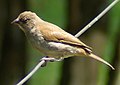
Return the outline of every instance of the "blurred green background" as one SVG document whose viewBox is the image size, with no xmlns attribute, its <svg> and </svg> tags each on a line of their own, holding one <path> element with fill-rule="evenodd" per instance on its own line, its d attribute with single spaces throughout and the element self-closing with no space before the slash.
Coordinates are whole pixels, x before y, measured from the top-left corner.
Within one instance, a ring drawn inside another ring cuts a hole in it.
<svg viewBox="0 0 120 85">
<path fill-rule="evenodd" d="M 22 31 L 18 29 L 18 27 L 10 24 L 12 20 L 13 20 L 22 12 L 26 10 L 29 10 L 35 12 L 38 16 L 47 21 L 55 24 L 59 26 L 68 32 L 74 35 L 79 31 L 105 8 L 113 1 L 111 0 L 1 0 L 0 3 L 0 58 L 0 85 L 14 85 L 30 72 L 43 56 L 35 49 L 30 45 Z M 80 35 L 80 40 L 82 41 L 93 48 L 93 52 L 101 57 L 110 63 L 114 66 L 116 70 L 114 71 L 112 70 L 107 66 L 91 58 L 77 57 L 68 58 L 61 62 L 56 62 L 50 63 L 45 67 L 39 70 L 27 81 L 28 82 L 23 85 L 120 85 L 120 3 L 119 3 L 115 6 L 100 20 L 86 32 L 81 36 Z"/>
</svg>

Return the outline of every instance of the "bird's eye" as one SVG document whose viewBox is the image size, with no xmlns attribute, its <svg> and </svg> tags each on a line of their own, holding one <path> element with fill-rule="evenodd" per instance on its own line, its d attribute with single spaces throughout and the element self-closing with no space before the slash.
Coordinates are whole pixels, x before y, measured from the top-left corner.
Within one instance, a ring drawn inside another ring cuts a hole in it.
<svg viewBox="0 0 120 85">
<path fill-rule="evenodd" d="M 27 21 L 31 20 L 29 18 L 23 19 L 21 17 L 20 21 L 23 23 L 27 23 Z"/>
</svg>

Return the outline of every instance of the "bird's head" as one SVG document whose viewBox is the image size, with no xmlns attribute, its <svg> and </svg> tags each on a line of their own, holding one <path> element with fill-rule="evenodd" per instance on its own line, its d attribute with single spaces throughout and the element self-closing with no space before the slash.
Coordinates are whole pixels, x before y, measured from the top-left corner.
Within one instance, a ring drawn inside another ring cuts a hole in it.
<svg viewBox="0 0 120 85">
<path fill-rule="evenodd" d="M 26 11 L 22 13 L 12 22 L 12 24 L 16 24 L 20 26 L 20 28 L 24 31 L 32 29 L 41 19 L 34 13 L 30 11 Z"/>
</svg>

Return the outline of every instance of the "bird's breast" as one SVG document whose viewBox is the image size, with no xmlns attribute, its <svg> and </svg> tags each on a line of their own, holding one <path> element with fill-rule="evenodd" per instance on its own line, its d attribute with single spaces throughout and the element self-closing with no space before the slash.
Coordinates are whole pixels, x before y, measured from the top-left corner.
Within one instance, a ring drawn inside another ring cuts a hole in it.
<svg viewBox="0 0 120 85">
<path fill-rule="evenodd" d="M 27 33 L 26 32 L 26 36 L 27 36 L 29 41 L 30 41 L 33 46 L 33 47 L 37 48 L 40 52 L 48 56 L 53 57 L 59 58 L 60 57 L 69 57 L 77 54 L 78 53 L 78 49 L 75 47 L 65 44 L 64 44 L 60 42 L 49 41 L 45 40 L 41 32 L 40 31 L 32 30 L 31 32 Z"/>
<path fill-rule="evenodd" d="M 45 53 L 48 49 L 49 46 L 45 39 L 44 40 L 43 36 L 40 31 L 36 31 L 38 30 L 34 28 L 34 29 L 29 32 L 26 33 L 26 35 L 28 39 L 33 46 L 34 47 L 36 48 L 43 53 Z"/>
</svg>

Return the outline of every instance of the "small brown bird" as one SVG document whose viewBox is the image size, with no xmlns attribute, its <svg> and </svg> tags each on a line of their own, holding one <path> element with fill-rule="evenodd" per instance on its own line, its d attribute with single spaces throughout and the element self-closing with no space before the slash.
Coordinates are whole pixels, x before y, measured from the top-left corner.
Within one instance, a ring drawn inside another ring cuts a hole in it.
<svg viewBox="0 0 120 85">
<path fill-rule="evenodd" d="M 29 11 L 26 11 L 22 13 L 11 23 L 16 23 L 24 32 L 28 39 L 34 47 L 38 49 L 40 52 L 49 57 L 56 58 L 65 58 L 73 56 L 88 56 L 93 58 L 104 63 L 105 64 L 109 66 L 114 70 L 114 67 L 107 62 L 101 58 L 93 54 L 91 50 L 91 47 L 90 47 L 86 45 L 77 38 L 61 29 L 61 28 L 51 23 L 45 21 L 40 18 L 34 13 Z"/>
</svg>

